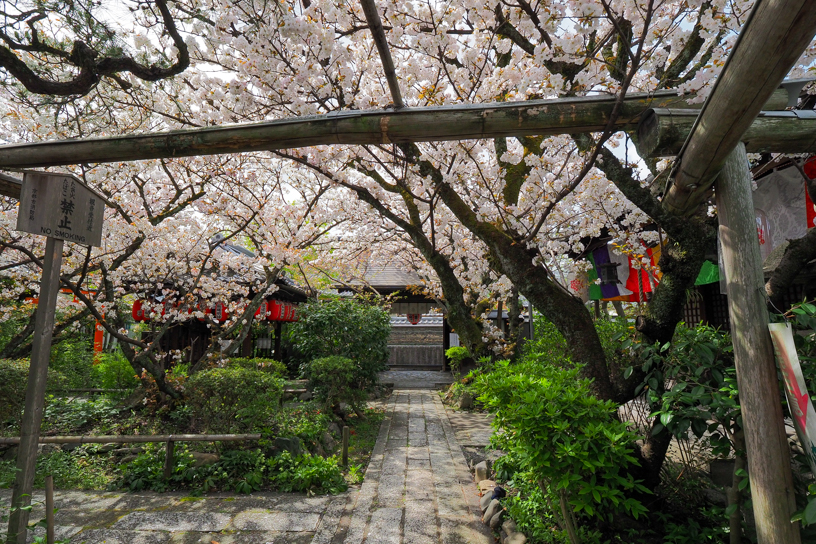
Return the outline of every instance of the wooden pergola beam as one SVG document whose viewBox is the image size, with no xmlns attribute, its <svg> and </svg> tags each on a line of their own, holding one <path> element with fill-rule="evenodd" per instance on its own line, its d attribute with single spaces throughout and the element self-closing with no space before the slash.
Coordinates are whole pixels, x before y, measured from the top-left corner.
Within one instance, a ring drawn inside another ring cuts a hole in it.
<svg viewBox="0 0 816 544">
<path fill-rule="evenodd" d="M 380 57 L 395 109 L 400 110 L 405 107 L 396 75 L 395 69 L 388 45 L 381 19 L 377 10 L 374 0 L 361 0 L 361 4 L 367 22 Z"/>
<path fill-rule="evenodd" d="M 748 153 L 816 153 L 816 112 L 811 110 L 805 111 L 782 111 L 760 112 L 748 128 L 742 138 Z M 699 110 L 659 108 L 650 110 L 644 114 L 638 129 L 637 148 L 641 157 L 647 158 L 677 156 L 692 129 L 699 114 Z"/>
<path fill-rule="evenodd" d="M 403 109 L 399 111 L 381 110 L 346 111 L 317 116 L 309 116 L 256 123 L 78 140 L 62 140 L 0 146 L 0 168 L 21 169 L 65 165 L 101 163 L 285 149 L 334 144 L 381 144 L 457 140 L 534 135 L 572 134 L 603 131 L 606 126 L 616 100 L 615 96 L 590 96 L 574 98 Z M 687 101 L 691 96 L 678 96 L 675 91 L 661 91 L 651 94 L 628 94 L 615 125 L 617 130 L 634 131 L 643 112 L 651 108 L 695 108 Z M 787 91 L 779 88 L 768 102 L 766 109 L 784 109 L 788 99 Z"/>
<path fill-rule="evenodd" d="M 813 39 L 816 29 L 816 12 L 812 0 L 764 0 L 756 3 L 740 35 L 701 112 L 696 127 L 685 146 L 671 177 L 671 183 L 663 200 L 664 208 L 675 214 L 688 215 L 695 213 L 708 195 L 715 178 L 729 155 L 736 147 L 760 111 Z"/>
<path fill-rule="evenodd" d="M 5 174 L 0 173 L 0 195 L 7 196 L 17 199 L 19 199 L 21 191 L 22 184 L 21 180 Z"/>
</svg>

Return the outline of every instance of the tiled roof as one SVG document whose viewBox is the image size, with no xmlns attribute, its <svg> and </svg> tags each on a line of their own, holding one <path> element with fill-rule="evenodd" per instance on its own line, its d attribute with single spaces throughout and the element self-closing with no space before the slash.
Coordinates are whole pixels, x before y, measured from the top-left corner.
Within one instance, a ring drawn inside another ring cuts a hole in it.
<svg viewBox="0 0 816 544">
<path fill-rule="evenodd" d="M 412 285 L 421 285 L 422 281 L 416 273 L 399 267 L 387 265 L 387 266 L 370 267 L 366 271 L 363 278 L 364 282 L 355 281 L 351 283 L 364 283 L 369 285 L 376 289 L 391 288 L 402 288 Z"/>
</svg>

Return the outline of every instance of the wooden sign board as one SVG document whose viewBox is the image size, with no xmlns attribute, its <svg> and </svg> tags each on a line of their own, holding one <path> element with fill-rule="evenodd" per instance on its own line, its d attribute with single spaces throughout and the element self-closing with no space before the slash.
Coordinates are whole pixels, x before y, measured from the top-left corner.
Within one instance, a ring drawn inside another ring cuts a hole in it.
<svg viewBox="0 0 816 544">
<path fill-rule="evenodd" d="M 101 246 L 102 227 L 105 204 L 101 196 L 89 188 L 73 175 L 67 174 L 36 172 L 28 172 L 24 176 L 20 198 L 20 205 L 18 211 L 17 230 L 39 235 L 47 236 L 84 245 Z"/>
<path fill-rule="evenodd" d="M 776 323 L 768 325 L 771 335 L 779 368 L 783 377 L 788 405 L 802 448 L 805 453 L 812 472 L 816 474 L 816 411 L 810 398 L 796 350 L 791 326 L 786 323 Z"/>
</svg>

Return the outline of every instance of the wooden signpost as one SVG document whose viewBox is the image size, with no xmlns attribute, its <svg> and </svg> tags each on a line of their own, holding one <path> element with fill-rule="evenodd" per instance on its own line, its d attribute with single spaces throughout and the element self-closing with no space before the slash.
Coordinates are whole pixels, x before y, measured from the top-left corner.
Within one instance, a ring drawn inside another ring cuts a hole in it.
<svg viewBox="0 0 816 544">
<path fill-rule="evenodd" d="M 36 312 L 34 336 L 16 466 L 17 472 L 12 494 L 12 507 L 9 520 L 7 544 L 26 544 L 30 505 L 34 478 L 40 428 L 43 416 L 45 393 L 57 297 L 60 287 L 60 272 L 64 240 L 92 246 L 100 246 L 105 205 L 103 199 L 74 176 L 66 174 L 31 172 L 25 174 L 22 185 L 18 215 L 17 230 L 47 237 L 38 305 Z"/>
</svg>

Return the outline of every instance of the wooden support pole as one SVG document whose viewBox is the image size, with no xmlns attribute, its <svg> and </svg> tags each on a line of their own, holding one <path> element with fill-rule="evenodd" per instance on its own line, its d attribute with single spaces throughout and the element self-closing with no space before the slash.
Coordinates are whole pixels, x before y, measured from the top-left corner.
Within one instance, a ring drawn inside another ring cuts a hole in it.
<svg viewBox="0 0 816 544">
<path fill-rule="evenodd" d="M 166 444 L 166 451 L 164 467 L 164 477 L 167 481 L 170 479 L 173 473 L 174 465 L 174 450 L 175 442 L 172 440 L 168 440 Z"/>
<path fill-rule="evenodd" d="M 662 201 L 664 208 L 674 214 L 687 215 L 695 213 L 704 200 L 723 165 L 768 100 L 812 41 L 816 30 L 816 12 L 812 0 L 766 0 L 755 4 L 701 112 L 696 128 L 690 136 L 674 173 L 674 179 Z"/>
<path fill-rule="evenodd" d="M 344 426 L 342 430 L 342 463 L 343 467 L 348 467 L 348 460 L 349 438 L 350 432 L 348 426 Z"/>
<path fill-rule="evenodd" d="M 751 191 L 751 178 L 745 148 L 741 142 L 728 158 L 715 186 L 721 245 L 727 285 L 731 333 L 736 367 L 752 497 L 758 540 L 760 544 L 798 544 L 800 540 L 798 524 L 791 524 L 790 517 L 796 509 L 794 498 L 789 449 L 787 443 L 772 342 L 767 326 L 769 319 L 764 293 L 762 266 Z"/>
<path fill-rule="evenodd" d="M 48 474 L 45 478 L 45 503 L 46 525 L 46 540 L 47 544 L 54 544 L 55 540 L 54 513 L 54 493 L 53 476 Z"/>
<path fill-rule="evenodd" d="M 392 98 L 395 109 L 399 110 L 405 107 L 398 82 L 393 61 L 380 17 L 374 0 L 361 0 L 361 5 L 375 44 L 377 48 Z"/>
<path fill-rule="evenodd" d="M 33 338 L 29 372 L 16 466 L 17 471 L 13 487 L 11 504 L 12 510 L 9 519 L 7 544 L 26 544 L 29 511 L 26 507 L 30 505 L 34 480 L 40 429 L 43 416 L 46 385 L 54 324 L 55 309 L 60 283 L 60 271 L 64 241 L 48 237 L 46 243 L 38 306 L 35 317 L 35 330 Z"/>
<path fill-rule="evenodd" d="M 535 135 L 545 136 L 604 131 L 616 100 L 616 96 L 591 96 L 542 100 L 415 108 L 405 108 L 399 111 L 381 110 L 359 110 L 262 122 L 103 138 L 92 138 L 0 146 L 0 168 L 26 168 L 87 163 L 98 163 L 296 148 L 318 145 L 403 143 Z M 654 93 L 628 93 L 615 124 L 615 130 L 635 130 L 643 112 L 651 108 L 694 108 L 689 96 L 679 97 L 675 91 L 658 91 Z M 765 109 L 776 109 L 787 104 L 787 91 L 781 88 L 771 98 Z"/>
<path fill-rule="evenodd" d="M 774 112 L 760 112 L 741 139 L 749 153 L 811 153 L 816 152 L 816 111 L 776 111 Z M 638 128 L 637 148 L 640 157 L 647 158 L 675 156 L 679 153 L 699 114 L 698 110 L 658 108 L 645 113 Z"/>
<path fill-rule="evenodd" d="M 450 336 L 451 332 L 450 325 L 448 321 L 447 314 L 443 315 L 443 326 L 442 330 L 443 336 L 442 342 L 443 346 L 442 365 L 442 371 L 448 371 L 449 369 L 448 359 L 446 353 L 450 346 Z"/>
</svg>

